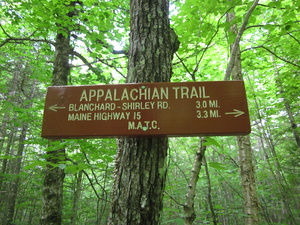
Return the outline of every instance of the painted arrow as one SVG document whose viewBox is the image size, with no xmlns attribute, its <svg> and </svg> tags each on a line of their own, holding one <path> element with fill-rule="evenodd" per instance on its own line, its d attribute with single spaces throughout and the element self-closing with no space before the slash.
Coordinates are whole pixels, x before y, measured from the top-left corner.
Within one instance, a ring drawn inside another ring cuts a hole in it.
<svg viewBox="0 0 300 225">
<path fill-rule="evenodd" d="M 53 111 L 57 112 L 57 109 L 63 109 L 67 107 L 58 107 L 56 103 L 55 105 L 50 106 L 49 109 Z"/>
<path fill-rule="evenodd" d="M 235 111 L 233 112 L 228 112 L 224 114 L 234 114 L 234 117 L 236 117 L 240 116 L 244 114 L 244 112 L 236 109 L 232 109 Z"/>
</svg>

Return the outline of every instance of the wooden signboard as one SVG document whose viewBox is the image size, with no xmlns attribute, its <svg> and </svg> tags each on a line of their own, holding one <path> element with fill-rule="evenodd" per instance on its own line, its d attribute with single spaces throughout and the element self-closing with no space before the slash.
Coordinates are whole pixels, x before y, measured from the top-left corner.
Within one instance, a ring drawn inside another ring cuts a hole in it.
<svg viewBox="0 0 300 225">
<path fill-rule="evenodd" d="M 54 86 L 48 88 L 46 98 L 42 131 L 42 138 L 87 138 L 133 136 L 200 136 L 205 135 L 214 136 L 243 135 L 251 133 L 245 89 L 243 81 L 218 81 L 216 82 L 195 82 L 173 83 L 150 83 L 107 85 L 75 86 Z"/>
</svg>

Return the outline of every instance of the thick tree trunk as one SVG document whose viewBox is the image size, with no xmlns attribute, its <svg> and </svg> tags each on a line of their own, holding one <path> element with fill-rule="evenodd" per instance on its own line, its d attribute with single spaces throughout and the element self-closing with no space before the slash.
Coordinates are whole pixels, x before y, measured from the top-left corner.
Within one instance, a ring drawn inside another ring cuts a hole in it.
<svg viewBox="0 0 300 225">
<path fill-rule="evenodd" d="M 171 75 L 173 54 L 177 51 L 179 44 L 177 37 L 173 30 L 170 28 L 168 14 L 168 0 L 155 0 L 151 1 L 147 0 L 131 0 L 130 14 L 131 18 L 131 29 L 130 40 L 129 61 L 127 82 L 130 83 L 153 82 L 169 82 Z"/>
<path fill-rule="evenodd" d="M 120 141 L 118 156 L 115 186 L 113 191 L 113 195 L 112 215 L 109 224 L 126 224 L 130 225 L 141 224 L 145 225 L 150 224 L 159 224 L 160 216 L 160 212 L 162 208 L 162 200 L 165 183 L 166 171 L 166 165 L 165 161 L 167 154 L 167 138 L 128 138 Z"/>
<path fill-rule="evenodd" d="M 116 160 L 115 183 L 114 183 L 111 215 L 109 220 L 109 224 L 121 225 L 134 225 L 139 224 L 146 225 L 151 224 L 155 225 L 159 224 L 162 207 L 162 201 L 165 184 L 166 174 L 166 159 L 168 146 L 168 142 L 167 138 L 126 138 L 119 140 L 119 147 Z M 178 49 L 178 44 L 175 33 L 170 29 L 168 15 L 168 0 L 131 0 L 131 7 L 130 11 L 131 19 L 131 29 L 128 73 L 127 82 L 131 83 L 152 82 L 166 82 L 170 80 L 173 54 Z"/>
</svg>

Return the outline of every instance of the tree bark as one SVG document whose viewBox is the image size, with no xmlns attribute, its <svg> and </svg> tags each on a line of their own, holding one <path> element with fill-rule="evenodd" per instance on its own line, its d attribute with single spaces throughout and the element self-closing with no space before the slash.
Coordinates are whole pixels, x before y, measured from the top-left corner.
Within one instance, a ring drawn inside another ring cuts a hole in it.
<svg viewBox="0 0 300 225">
<path fill-rule="evenodd" d="M 65 149 L 63 148 L 57 149 L 53 143 L 58 140 L 49 140 L 49 146 L 51 146 L 56 150 L 47 151 L 46 156 L 46 160 L 48 164 L 46 168 L 44 181 L 43 188 L 43 204 L 40 224 L 43 225 L 58 225 L 62 223 L 62 212 L 63 190 L 63 183 L 65 175 L 64 170 L 58 167 L 52 165 L 57 165 L 61 161 L 65 161 Z M 68 80 L 68 76 L 70 72 L 69 60 L 70 44 L 70 32 L 66 27 L 65 34 L 58 33 L 56 37 L 56 54 L 54 64 L 52 85 L 55 86 L 63 85 L 67 85 Z"/>
<path fill-rule="evenodd" d="M 231 52 L 229 62 L 226 69 L 225 80 L 229 80 L 231 75 L 232 75 L 234 67 L 236 67 L 237 64 L 240 64 L 240 62 L 235 61 L 238 60 L 237 55 L 240 54 L 240 46 L 239 48 L 241 38 L 245 30 L 248 23 L 248 21 L 253 11 L 256 7 L 258 4 L 259 0 L 255 0 L 248 11 L 239 30 L 238 30 L 236 25 L 233 26 L 231 30 L 236 34 L 236 37 L 234 42 L 231 46 Z M 227 13 L 227 20 L 229 19 L 228 16 L 233 15 L 235 14 L 233 13 Z"/>
<path fill-rule="evenodd" d="M 167 138 L 135 138 L 129 139 L 121 140 L 119 148 L 115 184 L 113 192 L 112 215 L 109 224 L 126 224 L 130 225 L 141 224 L 159 224 L 160 216 L 160 212 L 162 208 L 162 200 L 165 183 L 166 171 L 166 164 L 165 160 L 167 155 Z"/>
<path fill-rule="evenodd" d="M 252 163 L 253 154 L 251 146 L 250 137 L 249 135 L 245 136 L 241 136 L 237 137 L 238 141 L 239 151 L 240 164 L 241 182 L 243 189 L 244 202 L 245 222 L 246 225 L 252 225 L 259 224 L 259 207 L 258 200 L 256 192 L 256 188 L 254 170 L 253 161 Z"/>
<path fill-rule="evenodd" d="M 205 138 L 200 138 L 200 145 L 194 159 L 194 162 L 193 166 L 188 184 L 188 188 L 186 196 L 186 198 L 184 206 L 184 219 L 185 225 L 192 225 L 196 217 L 196 213 L 194 207 L 194 200 L 196 193 L 196 187 L 200 172 L 202 160 L 203 160 L 206 149 L 206 146 L 203 145 L 204 141 L 205 143 Z"/>
<path fill-rule="evenodd" d="M 219 224 L 218 223 L 218 218 L 216 213 L 215 213 L 212 197 L 212 192 L 210 176 L 207 163 L 206 159 L 205 155 L 203 159 L 206 174 L 208 186 L 208 192 L 207 196 L 208 202 L 212 217 L 213 223 L 215 225 Z"/>
<path fill-rule="evenodd" d="M 245 136 L 241 136 L 237 137 L 239 152 L 240 165 L 241 183 L 243 188 L 244 202 L 245 221 L 245 225 L 255 225 L 259 223 L 259 208 L 255 182 L 254 168 L 252 160 L 253 156 L 253 152 L 251 147 L 250 136 L 249 135 Z M 240 39 L 243 32 L 247 24 L 247 22 L 258 1 L 256 0 L 251 7 L 247 14 L 244 22 L 242 26 L 239 31 L 236 24 L 232 24 L 231 28 L 231 32 L 234 32 L 237 36 L 234 43 L 230 46 L 231 54 L 230 61 L 227 68 L 226 73 L 225 80 L 229 78 L 231 74 L 233 80 L 243 80 L 242 71 L 240 51 Z M 235 16 L 235 13 L 227 13 L 227 21 L 232 22 Z"/>
<path fill-rule="evenodd" d="M 115 183 L 114 183 L 111 215 L 108 223 L 118 225 L 132 225 L 139 224 L 146 225 L 151 224 L 155 225 L 159 224 L 162 207 L 162 201 L 166 177 L 166 160 L 168 145 L 168 139 L 165 137 L 160 138 L 149 137 L 145 138 L 125 138 L 119 140 L 118 149 L 116 160 Z M 127 82 L 131 83 L 154 82 L 169 82 L 171 75 L 171 70 L 173 54 L 178 49 L 178 44 L 175 33 L 170 28 L 168 14 L 168 0 L 131 0 L 130 10 L 131 22 L 130 24 L 131 28 L 129 58 Z"/>
<path fill-rule="evenodd" d="M 75 177 L 75 184 L 73 198 L 73 205 L 71 219 L 71 224 L 73 225 L 77 225 L 78 223 L 78 212 L 80 200 L 82 187 L 82 182 L 83 172 L 82 170 L 78 172 Z"/>
</svg>

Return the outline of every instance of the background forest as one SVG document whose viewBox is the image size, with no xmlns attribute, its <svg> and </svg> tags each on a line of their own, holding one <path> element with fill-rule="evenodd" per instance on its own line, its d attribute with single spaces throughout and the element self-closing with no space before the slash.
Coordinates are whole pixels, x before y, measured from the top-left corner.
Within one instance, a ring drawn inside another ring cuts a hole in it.
<svg viewBox="0 0 300 225">
<path fill-rule="evenodd" d="M 299 135 L 300 109 L 300 65 L 299 61 L 300 49 L 300 1 L 289 0 L 233 1 L 207 0 L 172 0 L 170 4 L 170 24 L 178 36 L 181 45 L 174 57 L 172 82 L 199 81 L 224 81 L 232 43 L 238 42 L 240 46 L 242 73 L 246 86 L 252 131 L 250 135 L 255 172 L 257 195 L 259 203 L 260 224 L 300 224 L 300 139 Z M 51 86 L 57 34 L 69 35 L 71 45 L 69 56 L 71 72 L 68 78 L 68 85 L 111 84 L 125 83 L 127 68 L 127 54 L 129 42 L 129 1 L 111 0 L 86 0 L 82 1 L 44 0 L 0 0 L 0 121 L 0 221 L 9 221 L 19 225 L 39 224 L 42 201 L 42 188 L 46 163 L 45 153 L 53 148 L 48 146 L 48 141 L 40 137 L 46 88 Z M 72 139 L 55 143 L 66 148 L 67 160 L 59 162 L 54 166 L 66 171 L 64 184 L 63 224 L 105 224 L 109 215 L 115 156 L 117 147 L 116 139 Z M 206 143 L 206 150 L 198 180 L 195 202 L 196 218 L 194 224 L 244 224 L 243 197 L 239 168 L 240 164 L 236 137 L 208 137 Z M 185 137 L 181 138 L 170 138 L 167 181 L 162 219 L 162 224 L 183 224 L 183 207 L 195 155 L 203 143 L 198 137 Z M 232 30 L 232 23 L 241 31 L 237 36 Z M 229 21 L 227 16 L 234 13 L 234 18 Z M 252 12 L 248 11 L 255 2 L 256 6 Z M 247 14 L 251 13 L 249 20 L 245 20 Z"/>
</svg>

